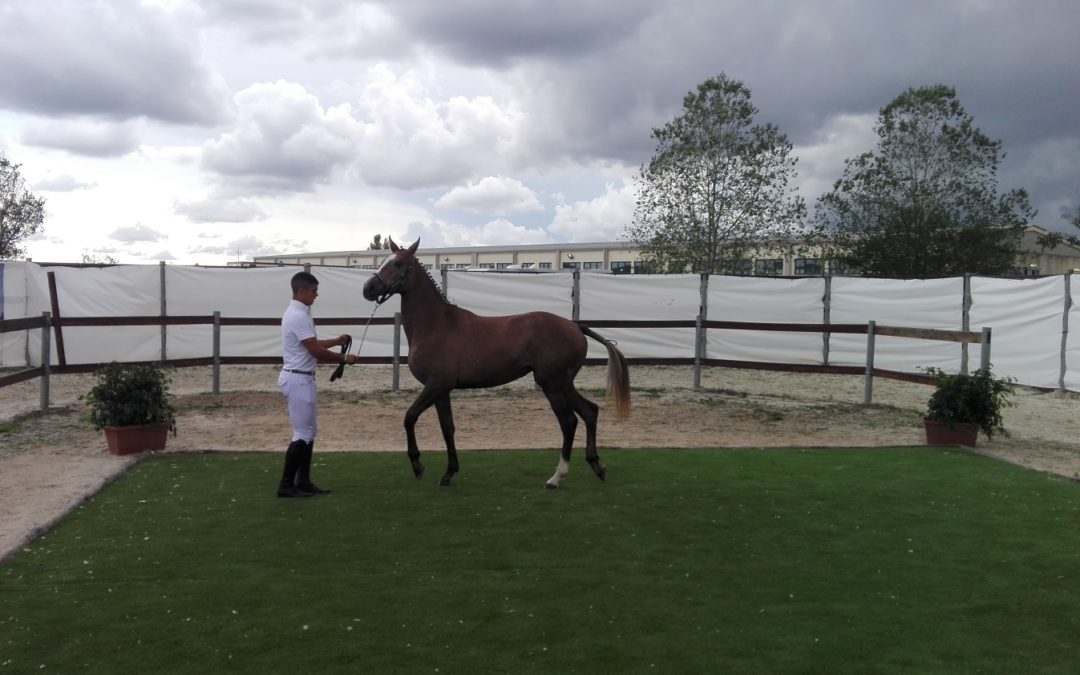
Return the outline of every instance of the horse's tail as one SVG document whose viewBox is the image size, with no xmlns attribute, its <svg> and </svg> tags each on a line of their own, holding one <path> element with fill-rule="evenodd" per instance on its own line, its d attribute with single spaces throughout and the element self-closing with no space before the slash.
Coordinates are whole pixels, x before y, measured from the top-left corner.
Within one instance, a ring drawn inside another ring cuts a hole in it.
<svg viewBox="0 0 1080 675">
<path fill-rule="evenodd" d="M 608 366 L 608 395 L 614 398 L 616 418 L 620 420 L 628 418 L 631 410 L 630 399 L 630 388 L 628 364 L 624 355 L 613 343 L 586 326 L 581 325 L 580 328 L 585 335 L 596 340 L 605 346 L 609 355 Z"/>
</svg>

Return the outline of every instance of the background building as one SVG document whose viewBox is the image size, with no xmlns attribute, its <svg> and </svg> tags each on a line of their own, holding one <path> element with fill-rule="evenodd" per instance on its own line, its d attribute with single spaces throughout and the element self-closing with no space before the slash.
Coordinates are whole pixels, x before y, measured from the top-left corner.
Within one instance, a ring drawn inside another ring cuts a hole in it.
<svg viewBox="0 0 1080 675">
<path fill-rule="evenodd" d="M 549 271 L 578 268 L 583 270 L 616 274 L 638 274 L 650 272 L 639 251 L 627 242 L 596 242 L 590 243 L 528 244 L 522 245 L 419 248 L 417 258 L 429 269 L 498 269 Z M 765 248 L 752 260 L 733 261 L 726 273 L 761 276 L 820 276 L 827 273 L 839 276 L 857 274 L 857 271 L 840 269 L 819 257 L 802 245 Z M 1037 226 L 1028 226 L 1023 236 L 1021 254 L 1012 273 L 1019 276 L 1045 276 L 1080 272 L 1080 249 L 1063 242 L 1051 250 L 1040 245 L 1039 240 L 1049 232 Z M 300 265 L 332 266 L 377 269 L 388 254 L 388 250 L 359 250 L 312 252 L 259 256 L 241 266 Z"/>
</svg>

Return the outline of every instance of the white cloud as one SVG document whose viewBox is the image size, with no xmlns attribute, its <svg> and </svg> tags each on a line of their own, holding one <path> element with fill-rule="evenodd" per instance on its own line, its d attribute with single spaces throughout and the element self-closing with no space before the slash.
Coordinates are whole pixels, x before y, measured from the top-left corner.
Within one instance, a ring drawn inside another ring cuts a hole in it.
<svg viewBox="0 0 1080 675">
<path fill-rule="evenodd" d="M 830 190 L 833 184 L 843 173 L 845 160 L 876 149 L 878 138 L 873 128 L 878 116 L 870 114 L 841 114 L 830 117 L 813 135 L 811 143 L 793 148 L 793 154 L 798 157 L 797 170 L 800 195 L 811 205 L 821 196 Z"/>
<path fill-rule="evenodd" d="M 68 192 L 94 188 L 97 184 L 93 182 L 85 182 L 79 181 L 69 175 L 65 174 L 46 178 L 36 182 L 33 187 L 34 191 Z"/>
<path fill-rule="evenodd" d="M 108 236 L 112 239 L 126 243 L 141 242 L 154 242 L 169 238 L 166 235 L 140 223 L 133 226 L 115 228 Z"/>
<path fill-rule="evenodd" d="M 607 184 L 604 194 L 594 199 L 558 205 L 555 209 L 555 216 L 548 230 L 570 241 L 582 242 L 614 241 L 620 239 L 628 226 L 632 223 L 637 192 L 634 183 L 630 180 L 625 180 L 620 186 L 612 183 Z"/>
<path fill-rule="evenodd" d="M 503 218 L 498 218 L 477 227 L 463 226 L 459 224 L 436 220 L 427 222 L 415 221 L 409 224 L 403 236 L 394 238 L 395 242 L 409 244 L 420 238 L 422 248 L 488 245 L 503 245 L 509 242 L 520 244 L 548 243 L 553 240 L 545 230 L 528 228 L 513 223 Z"/>
<path fill-rule="evenodd" d="M 216 198 L 212 197 L 204 200 L 189 202 L 177 202 L 174 206 L 174 212 L 185 217 L 191 222 L 200 223 L 240 223 L 265 220 L 267 215 L 253 200 L 222 197 Z"/>
<path fill-rule="evenodd" d="M 354 156 L 359 129 L 348 105 L 324 109 L 316 97 L 299 84 L 279 80 L 275 82 L 255 84 L 237 94 L 234 99 L 239 111 L 236 128 L 207 143 L 204 152 L 204 166 L 226 177 L 226 184 L 252 191 L 310 191 L 316 184 L 328 182 L 334 167 Z"/>
<path fill-rule="evenodd" d="M 435 206 L 441 208 L 467 211 L 473 213 L 502 215 L 517 212 L 538 211 L 543 209 L 534 192 L 518 180 L 500 176 L 488 176 L 475 183 L 471 182 L 464 186 L 455 187 L 437 200 Z"/>
<path fill-rule="evenodd" d="M 140 139 L 144 124 L 140 121 L 128 121 L 119 123 L 103 120 L 84 118 L 75 119 L 39 119 L 27 125 L 21 132 L 21 142 L 27 145 L 63 150 L 75 154 L 96 157 L 119 157 L 134 151 L 140 147 Z"/>
<path fill-rule="evenodd" d="M 427 93 L 429 88 L 415 75 L 397 76 L 387 66 L 378 66 L 369 70 L 358 104 L 358 115 L 363 118 L 359 152 L 355 168 L 367 185 L 414 189 L 453 184 L 476 175 L 484 167 L 498 166 L 515 141 L 523 117 L 511 108 L 500 105 L 490 96 L 467 97 L 455 96 L 443 102 L 435 100 Z"/>
</svg>

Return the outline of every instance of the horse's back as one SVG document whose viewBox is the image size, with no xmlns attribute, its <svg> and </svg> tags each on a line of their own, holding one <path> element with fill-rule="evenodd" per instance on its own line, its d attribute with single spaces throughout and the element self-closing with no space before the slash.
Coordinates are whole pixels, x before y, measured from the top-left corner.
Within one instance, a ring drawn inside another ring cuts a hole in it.
<svg viewBox="0 0 1080 675">
<path fill-rule="evenodd" d="M 410 345 L 410 367 L 418 378 L 425 382 L 428 375 L 443 376 L 451 373 L 456 387 L 479 387 L 496 386 L 519 378 L 531 371 L 542 381 L 556 377 L 573 379 L 583 363 L 587 352 L 586 338 L 575 322 L 550 312 L 536 311 L 513 315 L 489 317 L 462 310 L 440 336 L 438 346 L 431 350 L 420 344 L 414 370 L 413 345 Z"/>
</svg>

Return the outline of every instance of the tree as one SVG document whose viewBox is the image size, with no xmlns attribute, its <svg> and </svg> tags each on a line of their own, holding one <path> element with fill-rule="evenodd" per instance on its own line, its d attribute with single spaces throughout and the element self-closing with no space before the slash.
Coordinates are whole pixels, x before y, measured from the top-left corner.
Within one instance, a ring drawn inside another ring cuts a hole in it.
<svg viewBox="0 0 1080 675">
<path fill-rule="evenodd" d="M 19 170 L 21 165 L 13 163 L 0 151 L 0 260 L 17 258 L 24 255 L 24 250 L 18 246 L 20 242 L 42 230 L 45 200 L 36 196 L 28 190 Z"/>
<path fill-rule="evenodd" d="M 83 253 L 81 256 L 81 264 L 100 265 L 114 265 L 118 264 L 118 260 L 111 256 L 106 254 L 91 254 Z"/>
<path fill-rule="evenodd" d="M 639 188 L 633 224 L 627 228 L 627 235 L 641 248 L 642 257 L 659 271 L 675 272 L 718 273 L 744 270 L 756 248 L 787 240 L 799 226 L 806 207 L 789 184 L 794 175 L 796 158 L 792 156 L 792 145 L 774 124 L 754 125 L 753 120 L 758 111 L 751 103 L 751 90 L 721 74 L 700 84 L 683 99 L 684 114 L 652 132 L 658 148 L 647 166 L 641 168 L 638 183 Z"/>
<path fill-rule="evenodd" d="M 1080 247 L 1080 236 L 1067 233 L 1055 232 L 1048 232 L 1047 234 L 1038 236 L 1036 241 L 1038 245 L 1044 249 L 1054 249 L 1059 245 L 1066 242 L 1075 247 Z M 1062 218 L 1074 226 L 1080 229 L 1080 206 L 1074 215 L 1068 212 L 1062 212 Z"/>
<path fill-rule="evenodd" d="M 369 245 L 368 250 L 388 250 L 389 248 L 390 238 L 383 239 L 381 234 L 375 234 L 372 241 Z"/>
<path fill-rule="evenodd" d="M 983 135 L 957 99 L 955 90 L 942 84 L 906 90 L 881 110 L 875 128 L 879 139 L 877 150 L 846 160 L 842 177 L 818 200 L 814 215 L 814 234 L 811 240 L 823 245 L 827 257 L 873 276 L 922 277 L 974 274 L 994 275 L 1008 273 L 1016 264 L 1023 229 L 1035 214 L 1022 188 L 998 195 L 997 170 L 1005 156 L 1001 142 Z"/>
</svg>

